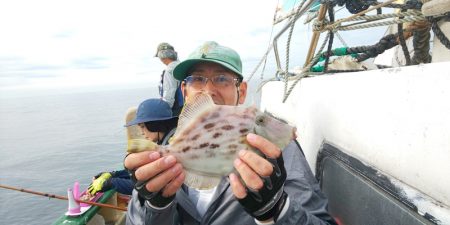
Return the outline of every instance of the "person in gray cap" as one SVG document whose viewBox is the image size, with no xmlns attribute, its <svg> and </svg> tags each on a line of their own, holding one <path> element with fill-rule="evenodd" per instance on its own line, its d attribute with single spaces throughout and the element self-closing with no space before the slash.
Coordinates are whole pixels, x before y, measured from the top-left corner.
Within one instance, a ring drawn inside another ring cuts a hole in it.
<svg viewBox="0 0 450 225">
<path fill-rule="evenodd" d="M 141 128 L 142 133 L 145 138 L 160 145 L 167 145 L 170 137 L 174 134 L 178 119 L 178 117 L 172 115 L 171 107 L 164 101 L 161 99 L 153 98 L 143 101 L 138 107 L 135 119 L 127 123 L 125 127 L 137 125 Z M 104 192 L 108 190 L 113 189 L 122 194 L 131 195 L 135 183 L 129 178 L 131 178 L 127 170 L 118 170 L 120 171 L 102 172 L 94 176 L 92 183 L 89 185 L 88 190 L 91 195 L 94 195 L 98 192 Z"/>
<path fill-rule="evenodd" d="M 172 45 L 164 42 L 158 45 L 157 50 L 155 57 L 158 57 L 161 61 L 161 62 L 167 66 L 165 70 L 162 72 L 159 87 L 159 92 L 160 96 L 163 100 L 167 102 L 172 109 L 173 114 L 177 116 L 181 111 L 183 104 L 183 97 L 181 93 L 180 84 L 181 82 L 173 77 L 173 69 L 179 64 L 177 53 Z"/>
<path fill-rule="evenodd" d="M 235 172 L 223 177 L 218 185 L 211 189 L 199 190 L 184 185 L 185 172 L 181 163 L 172 155 L 162 156 L 157 152 L 143 152 L 130 154 L 124 161 L 124 166 L 134 172 L 134 176 L 138 181 L 128 206 L 127 219 L 127 225 L 140 224 L 154 225 L 159 224 L 171 224 L 196 225 L 200 224 L 219 225 L 294 224 L 337 224 L 327 211 L 327 199 L 320 190 L 319 185 L 307 163 L 299 144 L 294 140 L 282 151 L 277 146 L 261 136 L 250 133 L 247 137 L 246 142 L 261 151 L 261 155 L 245 150 L 240 150 L 239 155 L 234 162 Z M 187 99 L 199 93 L 205 93 L 210 95 L 215 103 L 221 105 L 234 105 L 243 104 L 247 94 L 247 83 L 243 80 L 241 59 L 237 52 L 230 48 L 222 46 L 215 42 L 207 42 L 198 48 L 185 60 L 174 69 L 174 77 L 182 82 L 183 95 Z"/>
</svg>

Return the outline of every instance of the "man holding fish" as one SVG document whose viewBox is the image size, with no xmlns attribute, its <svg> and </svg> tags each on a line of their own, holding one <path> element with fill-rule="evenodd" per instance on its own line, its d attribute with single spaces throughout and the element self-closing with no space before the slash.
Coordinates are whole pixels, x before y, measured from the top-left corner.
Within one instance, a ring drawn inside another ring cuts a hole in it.
<svg viewBox="0 0 450 225">
<path fill-rule="evenodd" d="M 242 107 L 246 97 L 247 83 L 243 81 L 241 59 L 234 50 L 213 42 L 207 42 L 197 49 L 174 69 L 174 77 L 182 82 L 182 92 L 187 102 L 180 116 L 177 130 L 168 146 L 131 154 L 125 159 L 124 166 L 130 170 L 137 181 L 127 215 L 127 224 L 228 224 L 336 224 L 327 211 L 327 202 L 305 159 L 299 146 L 295 141 L 294 128 L 253 107 Z"/>
</svg>

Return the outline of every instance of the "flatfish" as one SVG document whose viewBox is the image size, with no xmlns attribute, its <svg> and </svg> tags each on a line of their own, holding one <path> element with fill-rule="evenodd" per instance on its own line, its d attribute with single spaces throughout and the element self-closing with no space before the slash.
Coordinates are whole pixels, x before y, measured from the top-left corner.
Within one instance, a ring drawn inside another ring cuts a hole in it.
<svg viewBox="0 0 450 225">
<path fill-rule="evenodd" d="M 295 128 L 283 121 L 274 117 L 268 113 L 261 112 L 255 107 L 220 105 L 215 104 L 210 96 L 206 94 L 198 94 L 184 106 L 179 118 L 177 129 L 168 146 L 158 146 L 150 141 L 135 139 L 129 142 L 129 152 L 136 152 L 146 150 L 158 150 L 163 156 L 169 154 L 174 155 L 183 166 L 186 173 L 185 184 L 196 189 L 208 189 L 217 185 L 220 181 L 221 177 L 227 175 L 234 170 L 233 162 L 237 157 L 238 152 L 243 149 L 254 151 L 261 154 L 258 150 L 250 146 L 246 140 L 246 135 L 251 132 L 264 137 L 282 149 L 295 137 Z"/>
</svg>

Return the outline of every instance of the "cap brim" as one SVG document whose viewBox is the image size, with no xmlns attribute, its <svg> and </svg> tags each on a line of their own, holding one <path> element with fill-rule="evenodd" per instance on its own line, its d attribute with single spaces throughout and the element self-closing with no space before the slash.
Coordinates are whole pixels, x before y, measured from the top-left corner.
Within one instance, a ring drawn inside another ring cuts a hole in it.
<svg viewBox="0 0 450 225">
<path fill-rule="evenodd" d="M 124 127 L 128 127 L 134 125 L 136 125 L 140 123 L 143 123 L 151 121 L 155 121 L 168 120 L 177 118 L 177 116 L 175 116 L 173 117 L 156 118 L 149 118 L 135 119 L 131 121 L 124 125 Z"/>
<path fill-rule="evenodd" d="M 190 68 L 196 64 L 202 62 L 211 62 L 219 64 L 224 67 L 230 70 L 239 75 L 242 80 L 244 78 L 243 77 L 241 73 L 235 68 L 231 66 L 227 63 L 217 60 L 213 59 L 202 58 L 200 59 L 190 59 L 183 61 L 176 66 L 173 71 L 173 74 L 176 79 L 180 81 L 183 81 L 190 74 L 187 74 Z"/>
</svg>

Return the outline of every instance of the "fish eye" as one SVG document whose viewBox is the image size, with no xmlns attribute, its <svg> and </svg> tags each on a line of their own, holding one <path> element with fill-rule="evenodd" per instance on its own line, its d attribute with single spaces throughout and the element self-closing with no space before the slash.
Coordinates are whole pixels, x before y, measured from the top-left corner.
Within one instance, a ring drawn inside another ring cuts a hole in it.
<svg viewBox="0 0 450 225">
<path fill-rule="evenodd" d="M 256 119 L 256 124 L 259 125 L 263 125 L 265 122 L 265 118 L 262 116 L 258 116 Z"/>
</svg>

